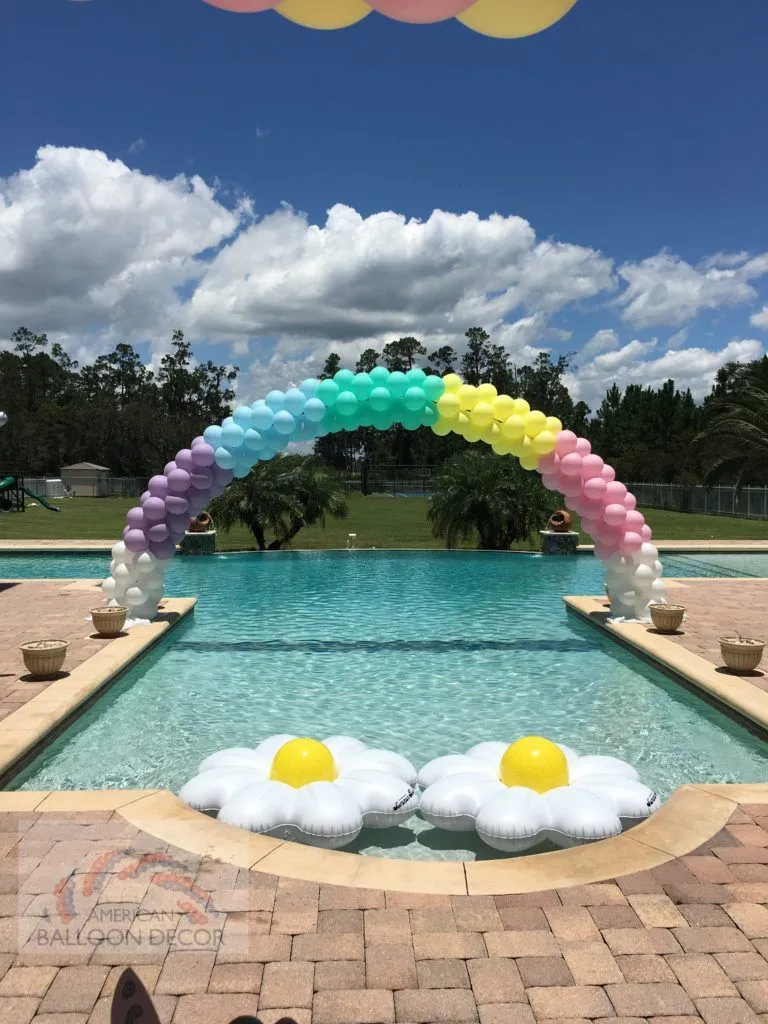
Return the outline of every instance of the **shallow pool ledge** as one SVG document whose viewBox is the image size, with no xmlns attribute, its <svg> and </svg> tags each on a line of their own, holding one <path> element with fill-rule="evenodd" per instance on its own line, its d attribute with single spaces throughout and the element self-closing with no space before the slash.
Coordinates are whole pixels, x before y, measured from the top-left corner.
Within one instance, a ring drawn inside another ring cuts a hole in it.
<svg viewBox="0 0 768 1024">
<path fill-rule="evenodd" d="M 0 722 L 0 785 L 5 785 L 21 765 L 68 723 L 71 718 L 138 659 L 158 643 L 166 634 L 194 610 L 195 598 L 170 598 L 163 601 L 160 613 L 153 622 L 135 627 L 105 644 L 103 648 L 42 691 Z"/>
<path fill-rule="evenodd" d="M 605 597 L 564 597 L 568 610 L 610 636 L 626 648 L 697 688 L 717 703 L 725 706 L 768 733 L 768 694 L 757 686 L 745 679 L 730 673 L 681 646 L 674 643 L 647 624 L 631 622 L 608 622 L 609 614 Z"/>
<path fill-rule="evenodd" d="M 712 785 L 681 786 L 652 818 L 620 836 L 572 849 L 496 860 L 468 862 L 408 861 L 323 850 L 254 834 L 221 823 L 189 808 L 169 791 L 74 791 L 40 792 L 23 791 L 0 793 L 0 813 L 68 814 L 113 811 L 142 832 L 186 851 L 256 872 L 328 885 L 416 894 L 459 895 L 514 895 L 599 883 L 659 867 L 702 846 L 724 829 L 741 804 L 768 804 L 768 784 Z"/>
</svg>

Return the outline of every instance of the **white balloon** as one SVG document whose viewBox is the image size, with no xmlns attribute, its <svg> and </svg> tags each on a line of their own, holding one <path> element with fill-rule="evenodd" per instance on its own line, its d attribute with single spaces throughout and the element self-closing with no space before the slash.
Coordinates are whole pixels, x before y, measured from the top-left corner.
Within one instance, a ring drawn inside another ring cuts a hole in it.
<svg viewBox="0 0 768 1024">
<path fill-rule="evenodd" d="M 661 603 L 667 603 L 668 591 L 666 583 L 660 579 L 655 579 L 651 586 L 651 595 L 654 602 Z"/>
<path fill-rule="evenodd" d="M 136 569 L 139 574 L 144 575 L 154 573 L 156 558 L 149 552 L 143 552 L 138 555 L 135 563 Z"/>
<path fill-rule="evenodd" d="M 114 578 L 108 577 L 101 583 L 101 588 L 104 595 L 107 600 L 114 598 L 117 588 L 116 582 Z"/>
<path fill-rule="evenodd" d="M 125 600 L 130 607 L 135 608 L 145 603 L 147 596 L 145 592 L 140 588 L 136 586 L 130 586 L 125 593 Z"/>
<path fill-rule="evenodd" d="M 117 562 L 123 562 L 132 559 L 132 553 L 128 551 L 123 541 L 122 540 L 115 543 L 112 548 L 111 551 L 113 559 Z"/>
<path fill-rule="evenodd" d="M 660 560 L 656 560 L 653 567 L 655 572 L 657 576 L 661 576 L 663 573 L 663 564 Z"/>
<path fill-rule="evenodd" d="M 634 575 L 635 584 L 644 587 L 650 587 L 655 577 L 654 571 L 649 565 L 642 563 L 636 567 Z"/>
<path fill-rule="evenodd" d="M 119 563 L 114 570 L 114 579 L 119 583 L 125 585 L 135 582 L 135 576 L 128 565 L 124 563 Z"/>
<path fill-rule="evenodd" d="M 653 565 L 658 558 L 658 550 L 651 542 L 644 542 L 636 557 L 640 561 L 649 565 Z"/>
</svg>

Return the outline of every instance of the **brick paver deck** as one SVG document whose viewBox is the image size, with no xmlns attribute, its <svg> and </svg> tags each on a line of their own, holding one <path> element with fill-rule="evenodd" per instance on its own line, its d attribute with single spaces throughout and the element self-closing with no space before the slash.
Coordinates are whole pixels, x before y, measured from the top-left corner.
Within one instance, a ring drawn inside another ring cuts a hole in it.
<svg viewBox="0 0 768 1024">
<path fill-rule="evenodd" d="M 669 601 L 684 605 L 687 611 L 681 632 L 667 638 L 712 663 L 722 665 L 718 637 L 733 634 L 737 631 L 743 635 L 768 640 L 768 580 L 757 579 L 721 580 L 684 580 L 669 591 Z M 768 681 L 763 666 L 757 672 L 741 677 L 768 692 Z"/>
<path fill-rule="evenodd" d="M 24 642 L 43 639 L 62 639 L 70 642 L 64 669 L 70 670 L 81 664 L 111 641 L 96 636 L 87 613 L 104 602 L 97 582 L 62 580 L 25 580 L 0 582 L 0 721 L 50 685 L 50 682 L 32 682 L 26 673 L 19 645 Z"/>
<path fill-rule="evenodd" d="M 661 1024 L 755 1024 L 768 1021 L 768 804 L 740 806 L 724 829 L 698 850 L 653 870 L 596 884 L 521 895 L 489 896 L 430 896 L 312 884 L 247 870 L 174 850 L 110 812 L 67 814 L 0 813 L 0 1020 L 7 1024 L 108 1024 L 111 994 L 121 969 L 132 964 L 153 996 L 162 1024 L 226 1024 L 239 1014 L 256 1014 L 266 1024 L 290 1015 L 300 1024 L 475 1022 L 482 1024 L 527 1024 L 550 1021 L 572 1024 L 608 1019 L 625 1024 L 645 1019 Z"/>
</svg>

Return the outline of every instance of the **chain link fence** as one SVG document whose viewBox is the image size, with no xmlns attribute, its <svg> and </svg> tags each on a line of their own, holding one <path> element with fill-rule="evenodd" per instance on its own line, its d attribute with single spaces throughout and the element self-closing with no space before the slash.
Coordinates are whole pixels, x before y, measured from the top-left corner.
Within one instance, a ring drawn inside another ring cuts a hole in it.
<svg viewBox="0 0 768 1024">
<path fill-rule="evenodd" d="M 149 477 L 108 477 L 102 486 L 108 492 L 102 496 L 111 497 L 138 498 L 147 489 Z M 62 484 L 61 480 L 48 477 L 41 478 L 24 476 L 24 484 L 27 489 L 40 496 L 52 498 L 66 496 L 66 488 Z"/>
<path fill-rule="evenodd" d="M 641 483 L 631 483 L 626 486 L 635 495 L 639 506 L 684 512 L 709 514 L 754 519 L 768 519 L 768 487 L 745 487 L 738 493 L 733 485 L 714 486 Z"/>
</svg>

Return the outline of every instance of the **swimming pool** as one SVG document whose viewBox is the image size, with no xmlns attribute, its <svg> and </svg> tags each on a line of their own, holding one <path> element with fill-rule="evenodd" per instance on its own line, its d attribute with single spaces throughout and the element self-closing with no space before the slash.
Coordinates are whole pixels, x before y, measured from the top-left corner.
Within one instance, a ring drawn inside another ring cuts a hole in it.
<svg viewBox="0 0 768 1024">
<path fill-rule="evenodd" d="M 476 742 L 539 733 L 573 746 L 580 753 L 612 753 L 635 764 L 644 780 L 666 796 L 683 782 L 748 782 L 767 777 L 768 746 L 743 727 L 565 612 L 561 595 L 600 593 L 602 586 L 601 566 L 591 557 L 566 558 L 474 552 L 345 551 L 250 554 L 176 559 L 168 574 L 168 593 L 200 596 L 194 619 L 176 630 L 53 743 L 15 780 L 14 789 L 180 788 L 205 755 L 227 746 L 251 746 L 272 733 L 349 734 L 371 745 L 394 748 L 419 765 L 440 754 L 463 751 Z M 350 850 L 394 856 L 463 859 L 490 855 L 471 838 L 441 833 L 418 821 L 415 825 L 366 835 Z M 0 557 L 0 575 L 66 577 L 102 575 L 104 557 Z M 694 575 L 678 571 L 673 558 L 667 559 L 669 574 Z"/>
</svg>

